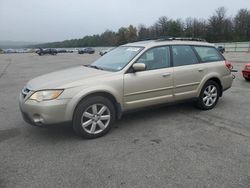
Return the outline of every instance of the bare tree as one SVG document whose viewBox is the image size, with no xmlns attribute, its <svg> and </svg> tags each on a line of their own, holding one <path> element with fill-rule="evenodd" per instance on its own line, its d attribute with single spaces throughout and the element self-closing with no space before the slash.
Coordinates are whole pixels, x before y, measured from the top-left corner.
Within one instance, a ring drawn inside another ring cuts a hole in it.
<svg viewBox="0 0 250 188">
<path fill-rule="evenodd" d="M 168 34 L 168 18 L 165 16 L 161 16 L 163 17 L 160 17 L 156 23 L 156 29 L 158 30 L 157 32 L 159 36 L 167 36 Z"/>
<path fill-rule="evenodd" d="M 195 18 L 187 18 L 185 23 L 185 27 L 184 30 L 185 36 L 190 37 L 202 38 L 206 38 L 207 28 L 207 24 L 206 20 L 200 19 L 199 20 Z"/>
<path fill-rule="evenodd" d="M 250 11 L 246 9 L 240 9 L 234 19 L 235 36 L 235 40 L 240 41 L 250 40 Z"/>
<path fill-rule="evenodd" d="M 149 28 L 148 28 L 144 25 L 140 24 L 138 27 L 138 39 L 141 40 L 149 39 L 151 37 Z"/>
<path fill-rule="evenodd" d="M 208 23 L 207 37 L 209 41 L 213 42 L 218 41 L 224 41 L 231 40 L 233 36 L 233 32 L 232 21 L 231 19 L 226 17 L 226 9 L 223 7 L 221 7 L 216 10 L 214 15 L 209 18 Z"/>
</svg>

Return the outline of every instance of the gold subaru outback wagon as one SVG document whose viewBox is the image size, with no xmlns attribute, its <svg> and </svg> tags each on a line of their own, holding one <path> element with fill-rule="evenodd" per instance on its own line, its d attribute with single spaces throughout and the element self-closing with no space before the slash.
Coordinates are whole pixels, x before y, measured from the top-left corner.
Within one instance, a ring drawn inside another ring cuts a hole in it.
<svg viewBox="0 0 250 188">
<path fill-rule="evenodd" d="M 169 38 L 165 40 L 150 40 L 131 43 L 117 47 L 89 65 L 81 66 L 51 73 L 38 77 L 29 81 L 20 94 L 19 104 L 24 120 L 30 124 L 40 126 L 67 122 L 71 123 L 75 132 L 80 135 L 86 138 L 94 138 L 99 137 L 107 133 L 111 128 L 116 119 L 120 118 L 123 112 L 137 108 L 189 99 L 194 100 L 199 108 L 203 110 L 208 110 L 214 108 L 224 91 L 231 87 L 233 79 L 230 69 L 231 65 L 225 59 L 221 53 L 211 44 L 201 40 L 178 38 Z"/>
</svg>

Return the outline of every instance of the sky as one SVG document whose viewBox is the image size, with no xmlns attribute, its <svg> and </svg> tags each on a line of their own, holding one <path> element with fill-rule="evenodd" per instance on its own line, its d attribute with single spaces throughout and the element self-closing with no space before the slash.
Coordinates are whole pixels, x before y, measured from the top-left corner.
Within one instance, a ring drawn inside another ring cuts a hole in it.
<svg viewBox="0 0 250 188">
<path fill-rule="evenodd" d="M 212 15 L 218 7 L 224 6 L 227 10 L 228 16 L 234 16 L 240 8 L 245 8 L 250 9 L 250 0 L 162 0 L 0 0 L 0 40 L 22 41 L 35 42 L 50 42 L 76 38 L 81 38 L 87 35 L 100 34 L 108 29 L 116 31 L 121 27 L 132 25 L 137 26 L 141 24 L 149 26 L 155 23 L 159 17 L 164 16 L 175 19 L 180 18 L 184 20 L 188 17 L 203 18 L 207 19 Z"/>
</svg>

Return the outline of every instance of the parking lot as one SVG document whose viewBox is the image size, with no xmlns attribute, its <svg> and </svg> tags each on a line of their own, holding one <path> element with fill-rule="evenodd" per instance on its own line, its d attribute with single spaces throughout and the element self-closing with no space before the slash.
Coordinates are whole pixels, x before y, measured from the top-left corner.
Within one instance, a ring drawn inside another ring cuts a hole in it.
<svg viewBox="0 0 250 188">
<path fill-rule="evenodd" d="M 246 61 L 250 62 L 250 53 L 238 54 L 226 54 L 229 60 L 235 61 L 234 66 L 238 71 L 232 88 L 224 93 L 217 106 L 211 111 L 201 111 L 197 109 L 189 102 L 155 108 L 151 108 L 124 115 L 115 125 L 114 129 L 106 136 L 93 140 L 83 140 L 75 135 L 70 126 L 65 125 L 46 128 L 33 127 L 24 122 L 19 111 L 18 102 L 19 92 L 28 80 L 39 75 L 61 69 L 78 65 L 88 64 L 99 57 L 97 53 L 93 55 L 82 55 L 74 54 L 59 54 L 55 56 L 39 56 L 35 54 L 0 54 L 0 187 L 111 187 L 167 187 L 190 188 L 199 187 L 206 188 L 223 187 L 227 188 L 234 187 L 250 187 L 250 82 L 246 82 L 241 75 L 241 71 Z"/>
</svg>

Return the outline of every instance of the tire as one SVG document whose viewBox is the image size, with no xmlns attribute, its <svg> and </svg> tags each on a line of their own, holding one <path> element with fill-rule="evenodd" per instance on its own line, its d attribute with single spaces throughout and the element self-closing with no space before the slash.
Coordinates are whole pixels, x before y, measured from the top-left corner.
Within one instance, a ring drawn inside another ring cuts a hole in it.
<svg viewBox="0 0 250 188">
<path fill-rule="evenodd" d="M 215 107 L 219 99 L 220 93 L 221 92 L 218 83 L 212 80 L 208 80 L 204 85 L 202 89 L 198 99 L 196 103 L 196 106 L 202 110 L 209 110 Z"/>
<path fill-rule="evenodd" d="M 73 128 L 76 134 L 83 137 L 83 138 L 90 139 L 100 137 L 108 133 L 112 127 L 113 124 L 115 120 L 116 114 L 115 108 L 112 102 L 106 98 L 101 96 L 94 96 L 83 100 L 78 104 L 75 110 L 73 118 Z"/>
<path fill-rule="evenodd" d="M 246 81 L 250 81 L 250 78 L 245 78 Z"/>
</svg>

